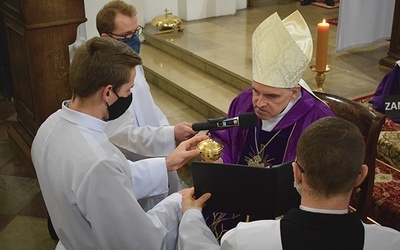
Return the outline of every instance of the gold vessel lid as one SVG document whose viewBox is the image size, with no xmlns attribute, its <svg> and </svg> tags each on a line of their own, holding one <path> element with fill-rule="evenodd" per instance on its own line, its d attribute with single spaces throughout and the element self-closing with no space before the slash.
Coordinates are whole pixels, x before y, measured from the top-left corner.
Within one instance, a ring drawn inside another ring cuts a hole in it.
<svg viewBox="0 0 400 250">
<path fill-rule="evenodd" d="M 209 138 L 207 139 L 202 141 L 197 144 L 197 149 L 202 152 L 207 153 L 213 152 L 218 153 L 222 151 L 223 147 L 224 146 L 220 143 L 216 141 Z"/>
<path fill-rule="evenodd" d="M 214 162 L 219 159 L 222 153 L 223 148 L 224 148 L 222 144 L 212 139 L 208 138 L 208 139 L 202 141 L 197 144 L 197 149 L 201 152 L 200 155 L 201 160 L 207 162 Z"/>
<path fill-rule="evenodd" d="M 174 28 L 182 23 L 181 19 L 176 16 L 172 15 L 172 13 L 168 13 L 168 11 L 167 7 L 164 11 L 165 13 L 166 14 L 154 17 L 151 23 L 154 26 L 163 29 L 174 29 Z"/>
</svg>

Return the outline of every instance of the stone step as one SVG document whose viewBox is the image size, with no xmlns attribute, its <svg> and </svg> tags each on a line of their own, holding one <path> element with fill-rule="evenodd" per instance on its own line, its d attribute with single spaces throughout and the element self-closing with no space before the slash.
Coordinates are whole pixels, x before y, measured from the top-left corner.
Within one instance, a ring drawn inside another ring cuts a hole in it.
<svg viewBox="0 0 400 250">
<path fill-rule="evenodd" d="M 218 62 L 217 58 L 220 56 L 227 58 L 232 58 L 234 61 L 237 57 L 233 55 L 226 55 L 221 50 L 221 55 L 214 55 L 214 59 L 209 57 L 201 56 L 196 53 L 201 48 L 196 48 L 196 45 L 190 46 L 194 39 L 200 40 L 194 34 L 188 31 L 180 32 L 175 32 L 168 34 L 157 35 L 158 29 L 150 25 L 146 25 L 144 32 L 146 43 L 157 48 L 191 66 L 212 76 L 240 90 L 243 90 L 249 87 L 251 79 L 245 76 L 239 74 L 230 69 L 222 67 Z M 199 41 L 204 44 L 204 47 L 212 45 L 214 46 L 219 46 L 209 41 Z"/>
<path fill-rule="evenodd" d="M 222 117 L 226 115 L 229 105 L 232 100 L 240 91 L 240 90 L 225 82 L 181 60 L 155 47 L 148 43 L 146 38 L 146 42 L 142 43 L 140 56 L 143 60 L 143 66 L 145 70 L 145 74 L 147 81 L 206 117 L 211 118 Z M 163 47 L 162 43 L 159 47 Z"/>
</svg>

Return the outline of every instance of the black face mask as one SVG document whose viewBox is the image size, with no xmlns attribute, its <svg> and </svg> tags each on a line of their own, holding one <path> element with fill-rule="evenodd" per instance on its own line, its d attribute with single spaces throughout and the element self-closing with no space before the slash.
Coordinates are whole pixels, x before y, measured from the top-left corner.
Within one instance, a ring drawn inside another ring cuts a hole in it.
<svg viewBox="0 0 400 250">
<path fill-rule="evenodd" d="M 118 100 L 111 105 L 107 105 L 109 104 L 106 102 L 108 109 L 109 117 L 107 121 L 113 120 L 116 119 L 122 115 L 129 107 L 132 102 L 132 94 L 126 97 L 121 97 L 116 93 L 115 92 L 116 96 L 117 94 Z"/>
</svg>

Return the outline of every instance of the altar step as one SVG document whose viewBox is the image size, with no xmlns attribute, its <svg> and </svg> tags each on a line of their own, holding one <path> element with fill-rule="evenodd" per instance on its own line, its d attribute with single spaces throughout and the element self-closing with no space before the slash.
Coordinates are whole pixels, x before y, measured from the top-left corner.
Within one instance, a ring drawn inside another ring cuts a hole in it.
<svg viewBox="0 0 400 250">
<path fill-rule="evenodd" d="M 173 38 L 162 35 L 155 35 L 156 30 L 151 27 L 146 27 L 144 33 L 146 42 L 142 43 L 140 56 L 143 60 L 143 64 L 146 78 L 152 87 L 158 88 L 198 112 L 205 117 L 209 118 L 213 118 L 225 116 L 228 110 L 229 105 L 235 96 L 242 90 L 250 86 L 250 81 L 212 62 L 178 46 L 172 42 Z"/>
</svg>

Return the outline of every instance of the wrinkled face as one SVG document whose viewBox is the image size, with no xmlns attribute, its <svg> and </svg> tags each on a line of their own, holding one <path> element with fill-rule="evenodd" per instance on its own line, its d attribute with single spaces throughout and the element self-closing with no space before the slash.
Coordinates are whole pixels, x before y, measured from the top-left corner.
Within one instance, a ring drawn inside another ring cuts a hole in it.
<svg viewBox="0 0 400 250">
<path fill-rule="evenodd" d="M 275 117 L 281 113 L 286 107 L 290 101 L 296 98 L 300 90 L 300 85 L 293 88 L 278 88 L 269 86 L 253 81 L 252 83 L 253 93 L 252 102 L 255 112 L 259 119 L 266 120 Z"/>
</svg>

